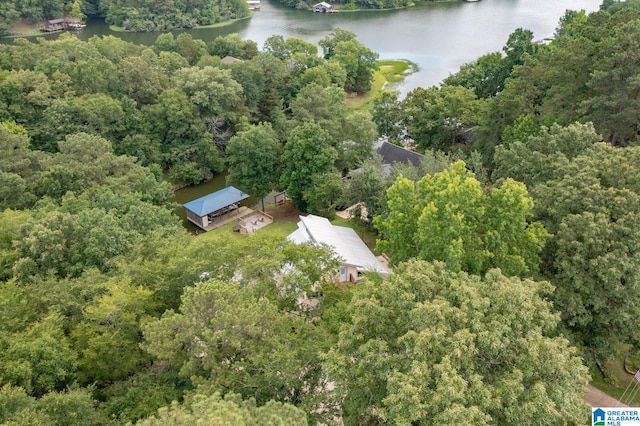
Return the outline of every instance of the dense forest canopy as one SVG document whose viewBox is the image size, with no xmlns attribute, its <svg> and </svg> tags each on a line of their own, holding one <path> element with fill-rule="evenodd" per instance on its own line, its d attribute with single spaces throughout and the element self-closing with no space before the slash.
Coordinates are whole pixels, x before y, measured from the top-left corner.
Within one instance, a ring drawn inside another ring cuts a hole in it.
<svg viewBox="0 0 640 426">
<path fill-rule="evenodd" d="M 235 34 L 206 43 L 186 35 L 161 34 L 153 46 L 139 46 L 108 36 L 83 42 L 72 36 L 0 45 L 0 424 L 84 425 L 221 423 L 234 424 L 374 424 L 528 424 L 541 417 L 560 424 L 585 424 L 589 414 L 581 400 L 591 365 L 610 375 L 606 361 L 640 349 L 640 335 L 634 322 L 640 315 L 640 186 L 638 132 L 636 35 L 640 34 L 640 1 L 606 2 L 597 13 L 566 12 L 550 44 L 534 43 L 530 30 L 516 29 L 502 49 L 465 65 L 438 87 L 416 89 L 401 101 L 390 91 L 379 94 L 372 111 L 347 109 L 347 94 L 370 92 L 377 56 L 346 30 L 337 29 L 317 45 L 272 35 L 262 47 Z M 367 209 L 358 224 L 377 237 L 377 248 L 390 256 L 390 276 L 368 275 L 355 286 L 337 286 L 333 278 L 340 261 L 328 246 L 294 245 L 278 233 L 243 236 L 226 233 L 188 234 L 172 211 L 170 183 L 198 183 L 226 170 L 229 182 L 259 197 L 274 189 L 285 190 L 297 210 L 331 217 L 336 207 L 359 203 Z M 383 163 L 372 147 L 378 135 L 400 144 L 407 143 L 423 154 L 421 166 Z M 2 4 L 4 17 L 18 10 Z M 85 3 L 96 11 L 109 5 Z"/>
</svg>

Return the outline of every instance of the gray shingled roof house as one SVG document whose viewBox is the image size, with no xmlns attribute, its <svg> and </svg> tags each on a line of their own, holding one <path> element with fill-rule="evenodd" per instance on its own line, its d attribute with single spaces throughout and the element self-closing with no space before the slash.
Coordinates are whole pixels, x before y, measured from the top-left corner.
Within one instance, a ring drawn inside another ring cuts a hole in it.
<svg viewBox="0 0 640 426">
<path fill-rule="evenodd" d="M 424 156 L 416 152 L 405 149 L 389 142 L 385 138 L 380 138 L 375 144 L 376 152 L 383 157 L 383 164 L 391 165 L 395 162 L 400 163 L 407 164 L 411 163 L 414 167 L 419 167 L 423 160 Z"/>
</svg>

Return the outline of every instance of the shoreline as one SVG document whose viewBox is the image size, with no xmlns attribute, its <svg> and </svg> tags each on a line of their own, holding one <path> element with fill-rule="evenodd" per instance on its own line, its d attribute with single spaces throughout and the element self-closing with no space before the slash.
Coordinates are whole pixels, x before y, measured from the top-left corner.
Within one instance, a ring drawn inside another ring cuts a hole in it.
<svg viewBox="0 0 640 426">
<path fill-rule="evenodd" d="M 220 22 L 208 25 L 198 26 L 191 28 L 181 28 L 159 31 L 130 31 L 115 25 L 109 25 L 109 29 L 114 32 L 131 33 L 167 32 L 174 31 L 185 31 L 195 29 L 218 28 L 227 26 L 239 21 L 249 19 L 253 16 L 253 12 L 250 12 L 250 15 L 242 18 L 238 18 L 222 22 Z M 40 31 L 39 28 L 33 28 L 33 31 L 25 32 L 12 32 L 10 31 L 5 35 L 0 36 L 0 39 L 35 37 L 51 34 L 58 34 L 67 31 L 74 32 L 71 30 L 60 29 L 55 31 L 45 32 Z"/>
<path fill-rule="evenodd" d="M 121 32 L 126 33 L 145 33 L 160 32 L 183 31 L 213 28 L 218 28 L 227 26 L 239 21 L 249 19 L 254 16 L 255 11 L 250 11 L 248 16 L 229 20 L 208 25 L 197 26 L 190 28 L 179 28 L 155 31 L 137 31 L 125 30 L 124 27 L 113 25 L 107 26 L 110 30 L 117 33 Z M 377 9 L 371 8 L 341 9 L 335 9 L 340 13 L 367 12 L 384 12 L 396 10 L 405 10 L 419 5 L 439 3 L 448 3 L 457 2 L 461 0 L 414 0 L 409 5 L 401 7 Z M 63 30 L 48 32 L 41 32 L 38 28 L 34 28 L 31 32 L 9 32 L 5 35 L 0 36 L 0 39 L 6 39 L 28 37 L 36 37 L 49 34 L 57 34 L 67 30 Z M 308 12 L 313 12 L 311 8 Z"/>
<path fill-rule="evenodd" d="M 412 1 L 409 5 L 400 7 L 390 8 L 384 8 L 380 9 L 374 8 L 367 8 L 345 9 L 339 8 L 334 10 L 340 13 L 365 12 L 379 12 L 399 10 L 404 10 L 421 5 L 426 5 L 436 3 L 452 3 L 461 1 L 459 0 L 415 0 L 417 1 Z M 309 9 L 309 11 L 313 12 L 312 8 Z M 461 0 L 464 2 L 465 0 Z M 481 0 L 474 0 L 479 1 Z"/>
<path fill-rule="evenodd" d="M 238 18 L 208 25 L 197 26 L 190 28 L 179 28 L 167 30 L 153 31 L 133 31 L 124 29 L 124 27 L 113 25 L 109 25 L 109 29 L 114 32 L 133 33 L 146 33 L 161 32 L 182 31 L 202 29 L 211 28 L 215 28 L 224 27 L 236 22 L 244 20 L 249 19 L 253 16 L 253 12 L 250 12 L 250 15 L 242 18 Z"/>
</svg>

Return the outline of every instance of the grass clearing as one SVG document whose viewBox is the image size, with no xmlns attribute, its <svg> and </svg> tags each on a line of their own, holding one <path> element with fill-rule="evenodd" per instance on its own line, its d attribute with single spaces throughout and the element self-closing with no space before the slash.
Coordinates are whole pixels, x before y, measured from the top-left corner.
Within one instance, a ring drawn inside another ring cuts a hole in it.
<svg viewBox="0 0 640 426">
<path fill-rule="evenodd" d="M 408 73 L 411 73 L 415 65 L 407 61 L 393 60 L 385 60 L 383 61 L 379 61 L 378 64 L 379 69 L 385 78 L 387 82 L 394 83 L 402 81 Z"/>
<path fill-rule="evenodd" d="M 365 94 L 347 94 L 346 101 L 347 108 L 350 110 L 358 110 L 367 111 L 373 109 L 373 102 L 389 83 L 391 84 L 400 82 L 408 75 L 414 72 L 419 68 L 413 63 L 406 60 L 383 60 L 377 62 L 378 70 L 374 73 L 371 90 Z"/>
<path fill-rule="evenodd" d="M 367 111 L 372 109 L 374 99 L 381 93 L 384 86 L 387 81 L 384 76 L 380 71 L 376 71 L 373 77 L 372 88 L 367 94 L 355 94 L 357 93 L 347 94 L 346 101 L 347 108 L 350 110 L 360 110 Z"/>
<path fill-rule="evenodd" d="M 276 239 L 283 240 L 290 234 L 296 230 L 300 212 L 293 207 L 290 203 L 286 203 L 279 205 L 269 205 L 265 206 L 265 211 L 274 218 L 274 222 L 256 232 L 256 235 L 272 237 Z M 199 238 L 207 239 L 210 235 L 212 239 L 214 236 L 227 235 L 231 238 L 246 238 L 250 236 L 234 232 L 232 228 L 238 224 L 236 220 L 219 228 L 205 233 L 199 234 Z"/>
<path fill-rule="evenodd" d="M 29 23 L 23 19 L 21 20 L 15 21 L 11 27 L 8 31 L 8 35 L 7 35 L 2 38 L 32 37 L 45 34 L 40 31 L 40 28 L 44 25 L 41 23 Z"/>
<path fill-rule="evenodd" d="M 628 385 L 634 380 L 633 376 L 624 370 L 624 357 L 607 362 L 607 368 L 612 377 L 608 380 L 603 379 L 600 372 L 593 362 L 589 366 L 589 371 L 591 375 L 591 384 L 598 389 L 619 400 L 623 395 Z M 629 395 L 629 391 L 625 397 L 625 403 L 630 406 L 640 406 L 640 392 L 632 401 L 627 401 Z M 633 362 L 629 362 L 628 367 L 634 370 L 639 367 Z"/>
</svg>

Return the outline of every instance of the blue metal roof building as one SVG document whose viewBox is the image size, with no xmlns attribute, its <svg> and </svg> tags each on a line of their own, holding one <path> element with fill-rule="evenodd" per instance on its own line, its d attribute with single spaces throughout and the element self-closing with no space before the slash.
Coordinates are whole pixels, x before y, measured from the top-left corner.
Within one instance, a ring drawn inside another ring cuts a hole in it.
<svg viewBox="0 0 640 426">
<path fill-rule="evenodd" d="M 232 186 L 231 186 L 189 202 L 183 205 L 187 211 L 187 218 L 192 222 L 201 228 L 205 229 L 214 218 L 219 217 L 237 209 L 237 203 L 245 199 L 249 198 L 249 195 Z"/>
</svg>

